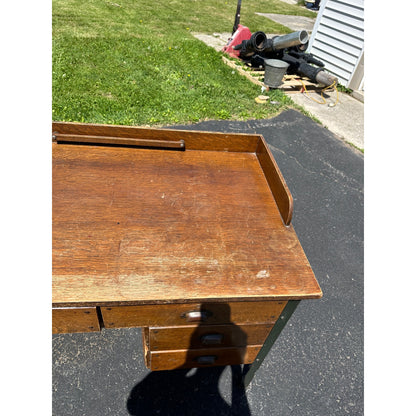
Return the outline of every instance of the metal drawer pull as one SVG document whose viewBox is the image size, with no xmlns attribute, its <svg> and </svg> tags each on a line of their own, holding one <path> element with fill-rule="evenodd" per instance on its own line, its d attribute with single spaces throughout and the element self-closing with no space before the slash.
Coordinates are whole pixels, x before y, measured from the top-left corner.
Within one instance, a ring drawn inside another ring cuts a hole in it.
<svg viewBox="0 0 416 416">
<path fill-rule="evenodd" d="M 199 356 L 198 358 L 197 356 L 195 360 L 199 363 L 197 364 L 210 365 L 214 364 L 217 358 L 216 356 Z"/>
<path fill-rule="evenodd" d="M 203 345 L 218 345 L 222 343 L 223 341 L 223 335 L 221 334 L 209 334 L 201 336 L 201 341 Z"/>
<path fill-rule="evenodd" d="M 205 311 L 190 311 L 186 313 L 186 320 L 189 322 L 199 322 L 204 321 L 207 319 L 208 315 Z"/>
</svg>

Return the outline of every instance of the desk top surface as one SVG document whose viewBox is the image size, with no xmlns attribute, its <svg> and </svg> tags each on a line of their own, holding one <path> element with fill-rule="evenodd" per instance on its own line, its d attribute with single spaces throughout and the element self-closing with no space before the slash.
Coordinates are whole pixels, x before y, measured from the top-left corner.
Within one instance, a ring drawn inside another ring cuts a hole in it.
<svg viewBox="0 0 416 416">
<path fill-rule="evenodd" d="M 291 299 L 320 298 L 321 291 L 292 226 L 284 224 L 260 163 L 255 152 L 228 152 L 197 150 L 184 151 L 53 143 L 53 302 L 55 306 L 117 304 L 171 303 L 175 302 Z"/>
</svg>

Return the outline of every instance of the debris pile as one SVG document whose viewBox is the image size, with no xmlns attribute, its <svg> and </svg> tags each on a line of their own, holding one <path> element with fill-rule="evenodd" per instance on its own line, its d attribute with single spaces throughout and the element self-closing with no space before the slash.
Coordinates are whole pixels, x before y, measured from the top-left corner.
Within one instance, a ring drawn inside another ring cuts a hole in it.
<svg viewBox="0 0 416 416">
<path fill-rule="evenodd" d="M 312 54 L 306 52 L 308 48 L 309 36 L 306 30 L 297 31 L 286 35 L 276 36 L 269 38 L 263 31 L 258 31 L 252 34 L 249 28 L 240 24 L 240 18 L 241 0 L 238 0 L 237 9 L 231 37 L 222 49 L 223 52 L 234 58 L 238 58 L 242 60 L 253 68 L 265 68 L 265 73 L 270 72 L 279 66 L 278 76 L 265 76 L 265 84 L 269 78 L 269 87 L 276 88 L 281 82 L 285 72 L 290 75 L 297 75 L 308 78 L 314 83 L 321 84 L 327 87 L 334 87 L 338 84 L 338 79 L 324 70 L 324 63 L 313 57 Z"/>
<path fill-rule="evenodd" d="M 321 84 L 325 86 L 335 86 L 338 82 L 337 78 L 324 70 L 324 63 L 316 59 L 310 53 L 306 53 L 309 39 L 308 33 L 304 30 L 291 33 L 287 35 L 277 36 L 269 39 L 263 31 L 258 31 L 252 34 L 248 28 L 242 25 L 238 24 L 237 29 L 222 50 L 224 52 L 232 57 L 240 59 L 254 68 L 262 67 L 267 69 L 267 60 L 278 60 L 287 63 L 287 74 L 294 74 L 309 78 L 313 82 Z M 270 86 L 274 88 L 275 84 Z"/>
</svg>

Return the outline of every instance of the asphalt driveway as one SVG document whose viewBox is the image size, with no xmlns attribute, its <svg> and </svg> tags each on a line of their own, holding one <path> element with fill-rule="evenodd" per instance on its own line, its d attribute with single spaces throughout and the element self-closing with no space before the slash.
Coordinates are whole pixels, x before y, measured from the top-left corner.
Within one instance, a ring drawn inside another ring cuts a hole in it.
<svg viewBox="0 0 416 416">
<path fill-rule="evenodd" d="M 53 336 L 53 414 L 58 416 L 71 415 L 229 415 L 330 416 L 363 414 L 363 329 L 364 325 L 363 232 L 363 172 L 364 158 L 362 154 L 335 137 L 331 132 L 295 110 L 289 110 L 272 119 L 242 122 L 226 121 L 210 121 L 188 126 L 175 126 L 182 129 L 233 132 L 259 133 L 264 136 L 291 191 L 294 199 L 293 225 L 323 292 L 323 299 L 302 301 L 245 392 L 231 383 L 238 374 L 240 367 L 223 367 L 194 371 L 180 370 L 152 373 L 144 367 L 140 329 L 105 329 L 100 333 L 78 334 L 61 334 Z"/>
</svg>

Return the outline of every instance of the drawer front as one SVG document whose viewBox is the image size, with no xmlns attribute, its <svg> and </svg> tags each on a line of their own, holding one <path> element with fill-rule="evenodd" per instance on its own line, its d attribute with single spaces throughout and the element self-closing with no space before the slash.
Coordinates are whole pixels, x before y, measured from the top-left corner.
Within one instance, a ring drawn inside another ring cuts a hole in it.
<svg viewBox="0 0 416 416">
<path fill-rule="evenodd" d="M 52 308 L 52 333 L 92 332 L 100 331 L 100 326 L 96 309 L 95 307 L 78 307 L 74 308 Z"/>
<path fill-rule="evenodd" d="M 262 345 L 274 324 L 253 324 L 237 326 L 238 325 L 227 324 L 229 325 L 203 325 L 197 326 L 155 327 L 149 328 L 146 332 L 148 341 L 148 346 L 151 351 L 191 349 L 227 347 L 243 347 L 247 345 Z"/>
<path fill-rule="evenodd" d="M 151 371 L 168 370 L 183 368 L 206 367 L 240 364 L 248 364 L 254 361 L 262 345 L 255 345 L 242 348 L 218 348 L 204 349 L 186 350 L 164 351 L 148 351 L 145 357 L 146 365 Z"/>
<path fill-rule="evenodd" d="M 177 326 L 193 324 L 212 324 L 233 323 L 237 324 L 252 323 L 274 323 L 279 316 L 287 302 L 285 301 L 251 301 L 247 302 L 213 303 L 178 304 L 158 305 L 143 305 L 131 306 L 101 307 L 101 311 L 105 328 L 132 327 Z"/>
</svg>

